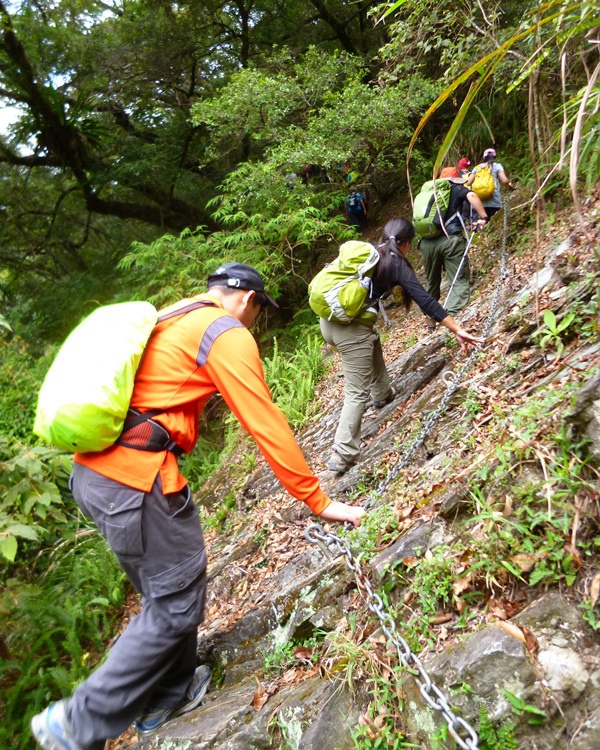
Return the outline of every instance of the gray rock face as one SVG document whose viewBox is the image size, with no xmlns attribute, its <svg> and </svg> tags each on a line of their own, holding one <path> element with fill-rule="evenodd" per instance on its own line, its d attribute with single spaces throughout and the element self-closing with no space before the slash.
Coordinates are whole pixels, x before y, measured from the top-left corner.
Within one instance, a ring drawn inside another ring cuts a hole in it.
<svg viewBox="0 0 600 750">
<path fill-rule="evenodd" d="M 600 687 L 589 672 L 598 661 L 598 638 L 592 639 L 576 608 L 557 593 L 549 593 L 530 605 L 514 620 L 530 629 L 541 647 L 537 656 L 529 653 L 524 642 L 492 624 L 437 656 L 426 658 L 423 663 L 435 683 L 464 718 L 476 725 L 480 705 L 485 704 L 488 715 L 493 721 L 516 721 L 520 748 L 554 750 L 575 747 L 579 750 L 597 750 L 600 744 L 594 732 L 598 725 L 597 717 L 600 703 Z M 418 737 L 423 748 L 429 748 L 434 727 L 441 723 L 438 715 L 429 711 L 413 681 L 407 678 L 402 684 L 407 697 L 405 720 L 412 736 Z M 530 706 L 545 711 L 548 720 L 558 719 L 558 729 L 549 720 L 539 726 L 531 726 L 527 720 L 532 715 L 526 711 L 516 715 L 505 691 Z"/>
<path fill-rule="evenodd" d="M 400 537 L 396 542 L 371 560 L 370 565 L 378 578 L 383 578 L 385 572 L 390 566 L 406 557 L 422 554 L 428 549 L 432 549 L 449 541 L 450 537 L 446 526 L 442 520 L 436 519 L 428 523 L 418 524 Z"/>
<path fill-rule="evenodd" d="M 589 674 L 586 670 L 581 659 L 577 653 L 571 649 L 553 645 L 538 654 L 538 662 L 545 672 L 543 684 L 548 687 L 551 691 L 563 693 L 569 698 L 574 700 L 583 692 L 589 680 Z"/>
<path fill-rule="evenodd" d="M 577 396 L 575 405 L 572 411 L 571 420 L 579 427 L 581 432 L 591 440 L 591 451 L 598 457 L 600 457 L 600 373 L 593 377 L 582 387 Z"/>
</svg>

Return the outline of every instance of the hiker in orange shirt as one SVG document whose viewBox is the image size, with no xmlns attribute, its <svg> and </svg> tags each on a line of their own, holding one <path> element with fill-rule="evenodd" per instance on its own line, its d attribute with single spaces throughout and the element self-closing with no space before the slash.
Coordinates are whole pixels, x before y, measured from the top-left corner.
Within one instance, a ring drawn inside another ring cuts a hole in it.
<svg viewBox="0 0 600 750">
<path fill-rule="evenodd" d="M 197 627 L 203 621 L 206 592 L 206 556 L 198 513 L 185 478 L 178 472 L 177 457 L 192 450 L 198 438 L 200 414 L 208 398 L 218 391 L 254 440 L 283 486 L 323 519 L 359 525 L 364 509 L 331 500 L 322 492 L 318 479 L 311 472 L 282 412 L 273 402 L 265 380 L 256 342 L 248 330 L 264 306 L 279 307 L 266 293 L 261 275 L 253 268 L 241 263 L 226 263 L 209 276 L 207 293 L 194 297 L 209 304 L 182 315 L 165 319 L 155 326 L 136 376 L 129 417 L 118 443 L 98 453 L 76 454 L 70 487 L 79 506 L 95 522 L 142 599 L 142 610 L 129 624 L 109 652 L 105 661 L 76 689 L 71 698 L 54 703 L 32 719 L 33 737 L 46 750 L 59 747 L 69 750 L 102 750 L 106 739 L 119 736 L 133 721 L 141 737 L 150 736 L 173 717 L 189 712 L 201 704 L 210 680 L 210 669 L 204 665 L 196 667 Z M 188 299 L 162 311 L 161 315 L 190 303 Z M 152 418 L 139 419 L 146 412 L 152 412 Z"/>
</svg>

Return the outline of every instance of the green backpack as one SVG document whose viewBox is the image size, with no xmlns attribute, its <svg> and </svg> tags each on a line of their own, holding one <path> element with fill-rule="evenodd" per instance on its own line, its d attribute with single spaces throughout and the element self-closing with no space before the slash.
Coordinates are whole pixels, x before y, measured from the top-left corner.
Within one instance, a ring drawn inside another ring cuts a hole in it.
<svg viewBox="0 0 600 750">
<path fill-rule="evenodd" d="M 132 395 L 136 372 L 149 338 L 157 322 L 184 314 L 200 307 L 213 306 L 211 302 L 198 300 L 159 317 L 156 308 L 148 302 L 130 302 L 110 305 L 98 308 L 83 320 L 72 332 L 61 347 L 44 380 L 39 395 L 33 432 L 47 442 L 65 451 L 72 452 L 102 451 L 117 441 L 122 431 Z M 161 413 L 155 410 L 152 415 Z"/>
<path fill-rule="evenodd" d="M 414 201 L 413 210 L 413 223 L 417 234 L 422 238 L 432 238 L 442 234 L 442 221 L 445 217 L 449 207 L 451 188 L 454 183 L 447 179 L 439 179 L 425 182 Z"/>
<path fill-rule="evenodd" d="M 367 325 L 373 325 L 377 317 L 377 309 L 373 306 L 369 307 L 366 303 L 371 287 L 370 276 L 380 258 L 377 250 L 367 242 L 352 240 L 341 245 L 338 257 L 324 268 L 314 277 L 309 286 L 309 305 L 314 312 L 322 318 L 344 324 L 348 324 L 354 320 Z"/>
</svg>

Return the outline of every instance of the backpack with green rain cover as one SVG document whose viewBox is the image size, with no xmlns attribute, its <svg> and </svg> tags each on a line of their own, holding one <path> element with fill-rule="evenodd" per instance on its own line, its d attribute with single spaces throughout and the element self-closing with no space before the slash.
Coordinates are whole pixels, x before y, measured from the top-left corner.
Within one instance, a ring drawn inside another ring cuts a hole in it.
<svg viewBox="0 0 600 750">
<path fill-rule="evenodd" d="M 324 268 L 314 277 L 309 286 L 309 304 L 312 310 L 322 318 L 343 324 L 355 321 L 368 325 L 373 325 L 377 317 L 377 308 L 367 304 L 372 285 L 370 277 L 379 259 L 378 251 L 370 244 L 364 241 L 352 240 L 341 245 L 338 257 Z"/>
<path fill-rule="evenodd" d="M 425 182 L 415 198 L 413 208 L 413 223 L 417 234 L 422 238 L 432 238 L 442 234 L 442 222 L 446 217 L 450 200 L 451 188 L 454 183 L 448 179 L 438 179 Z"/>
<path fill-rule="evenodd" d="M 104 306 L 97 309 L 84 319 L 72 332 L 61 347 L 46 376 L 39 393 L 33 432 L 47 442 L 65 451 L 72 452 L 102 451 L 117 441 L 121 434 L 130 404 L 136 372 L 151 334 L 157 322 L 189 312 L 200 307 L 213 306 L 211 302 L 198 300 L 159 317 L 156 308 L 148 302 L 129 302 Z M 152 415 L 161 413 L 153 410 Z"/>
</svg>

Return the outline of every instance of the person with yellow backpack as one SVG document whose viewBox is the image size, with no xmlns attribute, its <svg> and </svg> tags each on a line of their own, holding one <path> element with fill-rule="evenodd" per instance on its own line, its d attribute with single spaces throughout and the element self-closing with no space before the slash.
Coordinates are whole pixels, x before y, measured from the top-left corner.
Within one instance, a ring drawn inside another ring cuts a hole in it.
<svg viewBox="0 0 600 750">
<path fill-rule="evenodd" d="M 475 167 L 465 185 L 478 195 L 482 202 L 489 219 L 502 208 L 501 191 L 501 185 L 507 185 L 512 191 L 513 187 L 502 165 L 496 161 L 496 149 L 489 148 L 484 151 L 482 163 Z"/>
<path fill-rule="evenodd" d="M 102 750 L 107 739 L 116 738 L 133 723 L 143 744 L 169 720 L 195 710 L 205 697 L 212 673 L 207 665 L 197 665 L 197 628 L 204 619 L 207 582 L 207 561 L 198 509 L 176 459 L 192 451 L 199 438 L 201 413 L 209 398 L 218 391 L 246 431 L 251 435 L 285 489 L 323 519 L 359 525 L 365 509 L 328 498 L 310 470 L 283 413 L 272 400 L 260 360 L 258 347 L 249 329 L 264 307 L 280 307 L 266 292 L 260 272 L 245 263 L 231 262 L 220 265 L 207 279 L 207 291 L 159 311 L 146 303 L 123 303 L 114 314 L 99 316 L 93 324 L 95 349 L 110 359 L 114 340 L 122 345 L 107 367 L 98 362 L 106 377 L 105 389 L 111 392 L 113 379 L 124 389 L 127 369 L 135 371 L 126 399 L 132 413 L 111 443 L 75 452 L 70 489 L 83 514 L 95 522 L 133 586 L 142 595 L 142 608 L 113 643 L 104 660 L 67 698 L 52 704 L 31 718 L 32 737 L 45 750 Z M 59 370 L 74 387 L 61 392 L 66 406 L 72 401 L 70 390 L 83 394 L 75 377 L 82 369 L 71 359 L 74 372 Z M 73 430 L 71 447 L 78 450 L 84 430 Z M 82 420 L 94 410 L 66 409 L 67 416 L 79 413 Z M 150 324 L 135 335 L 136 325 L 145 315 Z M 110 419 L 94 419 L 100 433 Z M 130 356 L 120 328 L 130 334 Z M 85 338 L 76 337 L 74 349 L 80 352 Z M 54 406 L 62 400 L 58 393 L 47 405 Z M 92 400 L 87 405 L 106 411 Z M 93 330 L 84 320 L 85 331 Z"/>
</svg>

